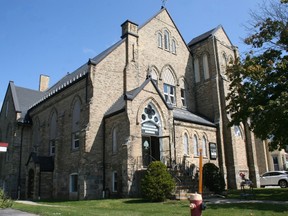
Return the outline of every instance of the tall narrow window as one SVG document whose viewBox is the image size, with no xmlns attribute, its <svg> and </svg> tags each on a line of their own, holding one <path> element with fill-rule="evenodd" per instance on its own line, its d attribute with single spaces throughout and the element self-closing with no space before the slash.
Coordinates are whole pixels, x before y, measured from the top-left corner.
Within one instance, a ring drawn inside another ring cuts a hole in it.
<svg viewBox="0 0 288 216">
<path fill-rule="evenodd" d="M 166 29 L 164 32 L 164 47 L 166 50 L 170 50 L 170 40 L 169 33 Z"/>
<path fill-rule="evenodd" d="M 204 54 L 203 57 L 203 68 L 204 78 L 205 80 L 209 78 L 209 69 L 208 58 L 207 54 Z"/>
<path fill-rule="evenodd" d="M 194 135 L 193 140 L 193 146 L 194 156 L 199 156 L 198 145 L 198 140 L 196 135 Z"/>
<path fill-rule="evenodd" d="M 200 82 L 200 73 L 199 64 L 199 60 L 197 57 L 194 61 L 194 69 L 195 81 L 196 83 Z"/>
<path fill-rule="evenodd" d="M 172 46 L 171 44 L 172 48 L 172 53 L 175 54 L 176 54 L 176 43 L 174 39 L 172 41 Z"/>
<path fill-rule="evenodd" d="M 80 110 L 80 101 L 78 100 L 76 100 L 73 107 L 72 120 L 72 150 L 79 149 L 80 143 Z"/>
<path fill-rule="evenodd" d="M 33 147 L 35 152 L 38 153 L 41 141 L 40 143 L 40 124 L 38 119 L 34 121 L 33 126 Z"/>
<path fill-rule="evenodd" d="M 71 174 L 70 177 L 70 192 L 78 192 L 78 174 Z"/>
<path fill-rule="evenodd" d="M 162 35 L 159 31 L 158 36 L 158 46 L 159 48 L 163 48 L 163 40 Z"/>
<path fill-rule="evenodd" d="M 165 101 L 168 103 L 175 104 L 175 87 L 164 83 L 164 93 Z"/>
<path fill-rule="evenodd" d="M 55 112 L 53 112 L 50 122 L 50 138 L 49 142 L 50 150 L 50 155 L 55 155 L 56 142 L 57 134 L 57 119 L 56 119 L 57 117 Z"/>
<path fill-rule="evenodd" d="M 183 140 L 183 151 L 184 155 L 187 155 L 185 156 L 189 155 L 189 148 L 188 137 L 187 133 L 184 133 Z"/>
<path fill-rule="evenodd" d="M 174 104 L 176 103 L 175 96 L 175 80 L 172 72 L 169 67 L 168 69 L 167 67 L 163 73 L 162 77 L 164 82 L 163 89 L 165 100 L 167 103 Z"/>
<path fill-rule="evenodd" d="M 114 155 L 117 151 L 117 128 L 114 128 L 112 132 L 112 152 Z"/>
<path fill-rule="evenodd" d="M 113 192 L 117 192 L 118 188 L 117 177 L 117 173 L 115 170 L 112 174 L 112 190 Z"/>
<path fill-rule="evenodd" d="M 185 84 L 184 79 L 181 79 L 179 83 L 180 85 L 180 90 L 181 102 L 183 107 L 186 107 L 186 97 L 185 88 Z"/>
<path fill-rule="evenodd" d="M 202 153 L 203 157 L 207 157 L 207 148 L 206 145 L 207 147 L 207 142 L 205 136 L 203 136 L 202 143 Z"/>
</svg>

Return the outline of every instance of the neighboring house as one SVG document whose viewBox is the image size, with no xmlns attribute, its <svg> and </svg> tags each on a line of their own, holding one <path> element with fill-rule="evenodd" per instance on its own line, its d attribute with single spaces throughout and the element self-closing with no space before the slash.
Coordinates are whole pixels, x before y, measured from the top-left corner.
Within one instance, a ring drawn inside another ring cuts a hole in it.
<svg viewBox="0 0 288 216">
<path fill-rule="evenodd" d="M 0 153 L 0 184 L 10 196 L 27 198 L 90 199 L 105 197 L 134 197 L 140 195 L 140 181 L 150 161 L 159 160 L 166 164 L 173 175 L 178 173 L 178 180 L 185 175 L 193 179 L 198 169 L 199 149 L 203 151 L 203 163 L 211 162 L 217 165 L 224 173 L 228 188 L 238 188 L 241 180 L 239 173 L 243 172 L 259 186 L 259 172 L 267 170 L 266 146 L 251 134 L 244 125 L 228 128 L 229 116 L 225 110 L 229 82 L 225 75 L 226 66 L 237 57 L 237 49 L 231 42 L 221 25 L 186 44 L 167 10 L 163 7 L 159 12 L 140 27 L 136 24 L 127 20 L 123 23 L 121 40 L 89 61 L 72 73 L 68 74 L 48 89 L 49 77 L 41 76 L 39 92 L 15 86 L 13 82 L 9 83 L 0 116 L 0 142 L 5 142 L 9 144 L 7 153 Z"/>
</svg>

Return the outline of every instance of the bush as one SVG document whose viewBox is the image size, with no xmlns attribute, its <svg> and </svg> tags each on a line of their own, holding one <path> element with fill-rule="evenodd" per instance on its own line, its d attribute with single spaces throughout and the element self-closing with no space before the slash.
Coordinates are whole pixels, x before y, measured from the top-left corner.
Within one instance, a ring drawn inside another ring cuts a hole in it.
<svg viewBox="0 0 288 216">
<path fill-rule="evenodd" d="M 2 189 L 0 189 L 0 208 L 8 208 L 12 206 L 12 200 L 7 197 Z"/>
<path fill-rule="evenodd" d="M 203 185 L 209 189 L 211 191 L 221 194 L 225 189 L 225 182 L 223 174 L 220 171 L 220 170 L 215 164 L 211 163 L 205 163 L 203 167 Z"/>
<path fill-rule="evenodd" d="M 167 168 L 164 164 L 159 161 L 154 161 L 149 165 L 146 173 L 144 177 L 141 182 L 141 186 L 143 198 L 144 198 L 150 201 L 157 202 L 165 201 L 166 199 L 171 197 L 171 193 L 175 188 L 175 182 L 173 178 L 167 170 Z"/>
</svg>

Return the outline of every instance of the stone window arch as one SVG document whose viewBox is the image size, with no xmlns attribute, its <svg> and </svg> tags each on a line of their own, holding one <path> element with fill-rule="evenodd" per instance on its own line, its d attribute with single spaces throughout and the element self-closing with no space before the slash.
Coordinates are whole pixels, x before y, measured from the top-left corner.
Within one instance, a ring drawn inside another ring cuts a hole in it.
<svg viewBox="0 0 288 216">
<path fill-rule="evenodd" d="M 195 83 L 201 82 L 200 81 L 200 69 L 199 62 L 199 58 L 198 57 L 194 59 L 194 71 Z"/>
<path fill-rule="evenodd" d="M 80 123 L 81 103 L 79 99 L 77 97 L 74 101 L 72 108 L 72 131 L 71 135 L 72 143 L 72 150 L 74 150 L 79 149 L 80 143 Z"/>
<path fill-rule="evenodd" d="M 55 155 L 56 146 L 57 130 L 58 129 L 57 126 L 57 113 L 54 109 L 51 114 L 50 122 L 49 127 L 50 125 L 49 130 L 49 151 L 50 155 Z"/>
<path fill-rule="evenodd" d="M 41 142 L 41 138 L 40 123 L 39 119 L 38 118 L 34 120 L 32 134 L 33 132 L 32 140 L 33 138 L 32 144 L 33 142 L 33 147 L 35 152 L 38 153 Z"/>
<path fill-rule="evenodd" d="M 118 142 L 118 136 L 117 138 L 118 134 L 118 130 L 117 127 L 114 127 L 112 130 L 112 154 L 116 154 L 118 150 L 118 144 L 117 140 Z"/>
<path fill-rule="evenodd" d="M 196 134 L 194 134 L 193 137 L 193 152 L 194 156 L 199 156 L 199 149 L 198 138 Z"/>
<path fill-rule="evenodd" d="M 165 29 L 164 32 L 164 46 L 165 50 L 170 50 L 170 32 L 169 34 L 168 30 Z"/>
<path fill-rule="evenodd" d="M 202 153 L 203 157 L 207 157 L 207 139 L 205 135 L 203 135 L 202 138 Z"/>
<path fill-rule="evenodd" d="M 175 81 L 175 77 L 172 71 L 169 67 L 166 67 L 162 74 L 163 84 L 164 82 L 163 87 L 164 97 L 166 102 L 171 104 L 175 104 L 176 102 Z"/>
<path fill-rule="evenodd" d="M 189 155 L 189 140 L 187 132 L 184 132 L 183 137 L 183 152 L 184 156 L 187 155 L 185 156 Z"/>
<path fill-rule="evenodd" d="M 158 46 L 159 48 L 163 48 L 163 37 L 161 32 L 158 32 L 157 34 L 157 38 Z"/>
<path fill-rule="evenodd" d="M 203 67 L 203 72 L 204 78 L 205 80 L 209 79 L 210 75 L 209 74 L 209 61 L 207 53 L 204 53 L 202 57 Z"/>
</svg>

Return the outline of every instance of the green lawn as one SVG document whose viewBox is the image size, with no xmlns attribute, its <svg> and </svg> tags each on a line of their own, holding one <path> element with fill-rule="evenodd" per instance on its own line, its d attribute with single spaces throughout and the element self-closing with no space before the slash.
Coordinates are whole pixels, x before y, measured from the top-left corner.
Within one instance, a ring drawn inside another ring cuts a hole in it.
<svg viewBox="0 0 288 216">
<path fill-rule="evenodd" d="M 106 215 L 113 216 L 138 216 L 157 215 L 162 216 L 177 215 L 190 215 L 189 202 L 187 201 L 169 201 L 161 203 L 152 203 L 146 202 L 140 199 L 109 199 L 105 200 L 74 201 L 52 202 L 37 202 L 40 204 L 47 204 L 51 206 L 31 205 L 18 203 L 14 203 L 13 208 L 38 214 L 42 216 L 52 215 L 67 216 L 65 215 L 74 216 L 102 216 Z M 288 205 L 280 204 L 255 203 L 221 204 L 210 204 L 207 201 L 207 209 L 203 212 L 203 216 L 232 216 L 237 215 L 246 216 L 263 216 L 267 215 L 280 216 L 288 215 Z M 279 200 L 283 201 L 288 200 L 288 189 L 261 189 L 255 190 L 256 194 L 256 199 L 265 200 Z M 229 191 L 228 198 L 239 198 L 239 191 Z"/>
</svg>

